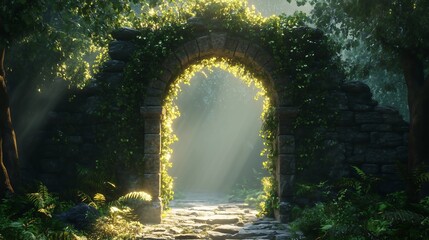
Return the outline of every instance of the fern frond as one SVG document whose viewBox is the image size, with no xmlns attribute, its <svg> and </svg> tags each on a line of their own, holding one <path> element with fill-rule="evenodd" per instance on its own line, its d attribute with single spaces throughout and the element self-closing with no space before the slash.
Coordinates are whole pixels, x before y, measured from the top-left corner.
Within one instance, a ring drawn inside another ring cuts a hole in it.
<svg viewBox="0 0 429 240">
<path fill-rule="evenodd" d="M 123 202 L 130 201 L 130 200 L 133 201 L 147 202 L 152 200 L 152 197 L 148 193 L 141 191 L 137 192 L 132 192 L 128 193 L 125 195 L 120 197 L 117 201 L 121 203 Z"/>
<path fill-rule="evenodd" d="M 92 201 L 91 197 L 87 194 L 81 191 L 78 191 L 77 195 L 78 195 L 82 203 L 83 202 L 88 203 L 92 202 Z"/>
<path fill-rule="evenodd" d="M 343 178 L 338 181 L 338 185 L 343 188 L 351 188 L 356 190 L 357 189 L 361 188 L 362 184 L 360 181 L 353 178 Z"/>
<path fill-rule="evenodd" d="M 383 217 L 387 220 L 394 221 L 394 222 L 407 223 L 419 224 L 420 223 L 424 220 L 425 217 L 423 215 L 407 210 L 402 209 L 398 209 L 398 210 L 387 212 L 385 213 Z"/>
<path fill-rule="evenodd" d="M 94 202 L 98 205 L 104 205 L 106 201 L 106 199 L 104 195 L 100 193 L 96 193 L 93 198 Z"/>
<path fill-rule="evenodd" d="M 368 177 L 366 173 L 362 170 L 356 166 L 352 166 L 352 167 L 358 175 L 362 180 L 366 180 Z"/>
<path fill-rule="evenodd" d="M 40 209 L 44 207 L 45 203 L 43 198 L 41 194 L 37 192 L 35 193 L 29 193 L 27 194 L 27 198 L 36 208 Z"/>
<path fill-rule="evenodd" d="M 427 173 L 423 173 L 417 176 L 416 181 L 419 184 L 428 183 L 429 181 L 429 172 L 425 172 Z"/>
</svg>

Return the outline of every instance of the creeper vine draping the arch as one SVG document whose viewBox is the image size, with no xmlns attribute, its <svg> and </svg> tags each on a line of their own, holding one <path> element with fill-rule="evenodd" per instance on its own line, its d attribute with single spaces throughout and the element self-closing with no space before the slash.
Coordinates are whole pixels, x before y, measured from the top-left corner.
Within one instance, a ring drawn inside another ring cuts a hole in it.
<svg viewBox="0 0 429 240">
<path fill-rule="evenodd" d="M 180 2 L 176 4 L 163 4 L 143 15 L 138 31 L 125 31 L 126 36 L 116 33 L 117 41 L 112 43 L 110 55 L 126 62 L 124 76 L 118 81 L 105 81 L 100 84 L 104 90 L 104 96 L 99 105 L 99 114 L 115 124 L 113 128 L 102 134 L 105 148 L 105 158 L 99 162 L 102 169 L 109 172 L 108 166 L 112 164 L 128 170 L 127 175 L 132 176 L 135 187 L 142 186 L 165 206 L 172 197 L 172 180 L 166 173 L 169 151 L 168 144 L 175 140 L 168 127 L 170 122 L 164 121 L 161 129 L 161 119 L 170 119 L 176 109 L 162 109 L 168 101 L 169 91 L 173 90 L 177 78 L 191 67 L 201 63 L 212 64 L 208 59 L 217 58 L 232 65 L 240 64 L 251 75 L 258 79 L 270 100 L 272 108 L 265 113 L 271 118 L 265 120 L 263 135 L 267 142 L 264 154 L 268 157 L 265 167 L 269 170 L 273 177 L 265 181 L 268 185 L 264 213 L 271 214 L 276 208 L 281 221 L 287 221 L 289 205 L 293 198 L 293 189 L 296 173 L 311 164 L 314 156 L 321 147 L 319 133 L 303 138 L 306 147 L 302 149 L 295 149 L 295 129 L 301 126 L 316 133 L 328 124 L 328 116 L 333 115 L 327 103 L 327 90 L 335 88 L 337 79 L 331 74 L 337 70 L 328 41 L 320 31 L 304 26 L 305 15 L 298 13 L 291 16 L 275 16 L 264 18 L 242 0 L 203 0 Z"/>
</svg>

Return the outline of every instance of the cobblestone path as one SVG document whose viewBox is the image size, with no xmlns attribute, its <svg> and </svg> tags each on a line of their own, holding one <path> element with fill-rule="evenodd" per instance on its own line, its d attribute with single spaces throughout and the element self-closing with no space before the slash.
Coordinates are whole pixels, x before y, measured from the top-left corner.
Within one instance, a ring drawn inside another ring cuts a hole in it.
<svg viewBox="0 0 429 240">
<path fill-rule="evenodd" d="M 286 224 L 282 224 L 270 218 L 256 218 L 257 211 L 242 203 L 227 203 L 225 198 L 214 196 L 209 197 L 205 196 L 190 196 L 187 193 L 188 199 L 176 200 L 171 203 L 171 208 L 165 215 L 161 224 L 155 225 L 145 225 L 143 239 L 278 239 L 276 240 L 293 239 Z"/>
</svg>

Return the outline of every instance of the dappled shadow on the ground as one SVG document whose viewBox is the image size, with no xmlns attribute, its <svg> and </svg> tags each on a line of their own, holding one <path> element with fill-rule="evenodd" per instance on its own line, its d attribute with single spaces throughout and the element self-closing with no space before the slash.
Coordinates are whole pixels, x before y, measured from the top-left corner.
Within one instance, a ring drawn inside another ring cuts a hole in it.
<svg viewBox="0 0 429 240">
<path fill-rule="evenodd" d="M 146 225 L 144 228 L 144 234 L 141 239 L 290 239 L 290 234 L 288 225 L 279 223 L 279 222 L 269 218 L 256 218 L 257 211 L 244 203 L 229 203 L 227 197 L 219 194 L 205 194 L 187 193 L 184 198 L 172 201 L 170 210 L 165 213 L 162 223 L 157 225 Z"/>
</svg>

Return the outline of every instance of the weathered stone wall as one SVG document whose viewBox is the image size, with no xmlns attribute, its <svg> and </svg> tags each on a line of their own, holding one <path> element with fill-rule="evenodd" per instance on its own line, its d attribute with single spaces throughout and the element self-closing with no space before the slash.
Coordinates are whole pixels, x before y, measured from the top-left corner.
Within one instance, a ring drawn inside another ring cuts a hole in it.
<svg viewBox="0 0 429 240">
<path fill-rule="evenodd" d="M 408 125 L 394 109 L 379 106 L 373 99 L 368 85 L 358 82 L 343 83 L 330 93 L 336 99 L 332 106 L 337 114 L 337 123 L 325 130 L 326 151 L 319 157 L 329 159 L 329 165 L 324 160 L 299 174 L 296 170 L 296 149 L 306 144 L 301 141 L 306 129 L 293 130 L 293 120 L 299 112 L 298 108 L 280 102 L 277 108 L 279 123 L 278 147 L 279 151 L 278 164 L 276 177 L 279 183 L 279 196 L 281 201 L 279 218 L 283 221 L 287 221 L 294 195 L 296 180 L 317 176 L 322 179 L 353 175 L 350 165 L 359 167 L 368 173 L 387 177 L 380 190 L 386 192 L 393 190 L 399 184 L 396 166 L 396 161 L 403 162 L 407 157 L 407 137 Z M 133 40 L 138 32 L 126 29 L 112 34 L 117 39 L 110 44 L 109 54 L 112 59 L 105 62 L 98 77 L 86 90 L 71 92 L 57 108 L 49 113 L 49 120 L 38 135 L 38 154 L 34 155 L 30 162 L 35 176 L 53 190 L 72 188 L 78 179 L 78 165 L 92 167 L 100 156 L 96 140 L 97 129 L 105 127 L 102 119 L 96 119 L 90 114 L 98 97 L 98 84 L 102 81 L 108 88 L 116 89 L 124 78 L 124 69 L 135 50 Z M 163 76 L 161 80 L 152 82 L 142 106 L 142 116 L 145 120 L 144 141 L 141 145 L 145 148 L 146 169 L 143 180 L 144 188 L 155 197 L 154 206 L 145 210 L 154 212 L 145 216 L 160 214 L 159 196 L 160 190 L 159 158 L 160 150 L 160 118 L 162 114 L 160 89 L 165 89 L 174 77 L 171 71 L 165 71 L 169 76 Z M 239 55 L 240 40 L 229 39 L 227 35 L 218 34 L 199 37 L 198 39 L 207 41 L 209 53 L 229 54 L 243 59 L 250 58 L 246 52 L 254 47 L 247 47 L 243 53 Z M 191 56 L 196 55 L 195 59 L 207 57 L 198 46 L 198 40 L 192 40 L 183 47 L 185 63 L 176 56 L 171 57 L 176 61 L 175 65 L 168 64 L 170 60 L 166 60 L 166 68 L 181 69 L 192 63 Z M 273 67 L 266 58 L 254 56 L 250 60 L 255 63 L 263 62 L 262 66 Z M 198 53 L 191 55 L 185 47 L 192 43 L 197 46 Z M 230 54 L 227 42 L 235 42 L 234 52 Z M 213 49 L 219 40 L 223 41 L 222 49 Z M 163 82 L 163 77 L 169 81 Z M 274 83 L 281 84 L 282 80 Z M 265 55 L 265 51 L 258 50 Z M 160 220 L 159 215 L 155 222 Z"/>
<path fill-rule="evenodd" d="M 100 125 L 96 119 L 88 113 L 91 97 L 94 93 L 93 89 L 88 88 L 84 90 L 68 90 L 58 103 L 56 107 L 47 113 L 45 122 L 41 128 L 31 137 L 30 144 L 33 150 L 30 156 L 26 156 L 23 163 L 23 177 L 28 181 L 40 181 L 49 187 L 50 191 L 65 192 L 76 186 L 78 179 L 78 166 L 93 167 L 98 155 L 99 149 L 96 143 L 96 130 Z"/>
<path fill-rule="evenodd" d="M 406 162 L 408 152 L 407 148 L 408 142 L 408 123 L 404 121 L 402 117 L 397 110 L 390 107 L 379 106 L 377 102 L 372 99 L 372 95 L 368 86 L 360 82 L 350 82 L 341 85 L 341 91 L 337 92 L 338 96 L 339 110 L 339 119 L 338 124 L 335 128 L 338 152 L 340 152 L 337 156 L 342 165 L 353 165 L 358 167 L 367 173 L 384 177 L 387 181 L 383 182 L 380 190 L 384 192 L 394 191 L 397 186 L 399 178 L 397 164 Z M 344 168 L 340 164 L 339 168 Z"/>
</svg>

